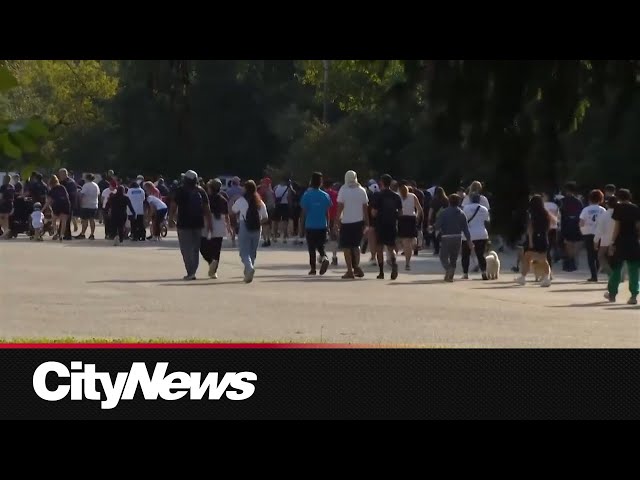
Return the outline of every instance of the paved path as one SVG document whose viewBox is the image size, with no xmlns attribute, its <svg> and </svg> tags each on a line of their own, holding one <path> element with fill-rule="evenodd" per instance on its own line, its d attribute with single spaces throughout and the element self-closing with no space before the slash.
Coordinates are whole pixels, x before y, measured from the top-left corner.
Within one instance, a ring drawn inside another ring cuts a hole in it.
<svg viewBox="0 0 640 480">
<path fill-rule="evenodd" d="M 200 266 L 201 281 L 182 282 L 184 271 L 174 232 L 158 244 L 130 244 L 116 248 L 104 240 L 32 243 L 25 238 L 0 242 L 1 338 L 26 337 L 60 338 L 123 337 L 180 339 L 193 338 L 238 341 L 267 341 L 409 344 L 454 347 L 640 347 L 640 310 L 625 304 L 628 295 L 623 289 L 618 304 L 607 304 L 603 298 L 604 284 L 586 284 L 584 271 L 577 275 L 558 274 L 552 287 L 544 290 L 533 284 L 522 287 L 512 284 L 511 259 L 503 259 L 503 277 L 496 282 L 462 281 L 444 285 L 439 264 L 430 254 L 422 254 L 414 263 L 413 272 L 401 274 L 396 282 L 375 280 L 374 267 L 368 267 L 365 280 L 341 281 L 342 268 L 328 271 L 326 277 L 307 277 L 306 252 L 303 247 L 261 249 L 258 254 L 258 268 L 254 284 L 243 285 L 238 254 L 227 246 L 223 252 L 219 281 L 207 280 L 204 263 Z"/>
</svg>

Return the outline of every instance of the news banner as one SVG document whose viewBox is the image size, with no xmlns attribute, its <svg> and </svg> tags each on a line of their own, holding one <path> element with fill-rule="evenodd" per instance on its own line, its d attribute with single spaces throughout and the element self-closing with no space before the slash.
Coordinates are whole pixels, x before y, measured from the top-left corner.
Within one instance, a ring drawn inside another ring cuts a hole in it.
<svg viewBox="0 0 640 480">
<path fill-rule="evenodd" d="M 512 350 L 400 349 L 331 345 L 207 344 L 129 345 L 53 344 L 45 345 L 3 344 L 0 349 L 0 419 L 190 419 L 213 420 L 242 419 L 373 419 L 443 420 L 448 419 L 636 419 L 640 416 L 640 352 L 633 350 Z"/>
</svg>

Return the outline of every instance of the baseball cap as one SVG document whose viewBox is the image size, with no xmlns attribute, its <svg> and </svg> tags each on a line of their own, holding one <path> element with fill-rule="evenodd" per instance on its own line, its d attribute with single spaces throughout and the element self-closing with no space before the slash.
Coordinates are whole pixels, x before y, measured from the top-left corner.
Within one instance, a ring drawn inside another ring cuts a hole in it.
<svg viewBox="0 0 640 480">
<path fill-rule="evenodd" d="M 190 180 L 196 180 L 198 179 L 198 175 L 195 171 L 191 170 L 189 170 L 185 172 L 185 178 L 189 179 Z"/>
<path fill-rule="evenodd" d="M 376 193 L 380 191 L 379 185 L 376 183 L 371 183 L 368 188 L 372 193 Z"/>
<path fill-rule="evenodd" d="M 345 177 L 345 184 L 350 186 L 358 183 L 356 171 L 350 170 L 346 172 Z"/>
</svg>

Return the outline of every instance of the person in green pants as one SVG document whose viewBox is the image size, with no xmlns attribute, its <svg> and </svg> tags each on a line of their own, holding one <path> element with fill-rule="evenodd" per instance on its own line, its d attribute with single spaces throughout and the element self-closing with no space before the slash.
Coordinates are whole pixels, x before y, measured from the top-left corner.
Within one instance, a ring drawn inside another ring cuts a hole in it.
<svg viewBox="0 0 640 480">
<path fill-rule="evenodd" d="M 617 195 L 619 202 L 614 208 L 612 219 L 615 221 L 612 242 L 609 247 L 609 255 L 612 259 L 611 264 L 612 272 L 609 278 L 608 287 L 605 297 L 611 302 L 615 302 L 620 283 L 623 264 L 627 264 L 629 283 L 629 288 L 631 296 L 627 303 L 631 305 L 637 304 L 637 297 L 639 292 L 640 250 L 638 227 L 640 223 L 640 208 L 631 202 L 632 197 L 629 190 L 621 189 Z"/>
</svg>

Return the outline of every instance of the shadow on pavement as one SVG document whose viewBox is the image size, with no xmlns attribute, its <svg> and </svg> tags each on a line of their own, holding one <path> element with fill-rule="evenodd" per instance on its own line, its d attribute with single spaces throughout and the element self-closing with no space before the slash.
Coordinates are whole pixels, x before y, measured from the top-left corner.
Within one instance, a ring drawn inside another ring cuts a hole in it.
<svg viewBox="0 0 640 480">
<path fill-rule="evenodd" d="M 564 308 L 585 307 L 602 307 L 609 304 L 608 300 L 603 300 L 603 301 L 587 303 L 585 304 L 580 304 L 558 305 L 552 305 L 548 307 L 552 308 Z"/>
<path fill-rule="evenodd" d="M 128 284 L 147 283 L 162 283 L 166 282 L 177 281 L 181 279 L 144 279 L 140 280 L 136 279 L 111 279 L 109 280 L 101 280 L 87 281 L 87 283 L 92 284 L 98 284 L 121 283 Z"/>
</svg>

